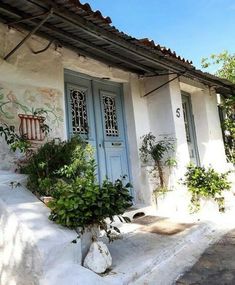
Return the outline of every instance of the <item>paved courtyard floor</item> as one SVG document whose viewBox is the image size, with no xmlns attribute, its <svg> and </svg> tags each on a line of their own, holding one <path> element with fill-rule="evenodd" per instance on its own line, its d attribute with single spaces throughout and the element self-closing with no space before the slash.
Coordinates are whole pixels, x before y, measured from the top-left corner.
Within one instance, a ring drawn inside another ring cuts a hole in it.
<svg viewBox="0 0 235 285">
<path fill-rule="evenodd" d="M 235 285 L 235 228 L 226 234 L 217 242 L 208 248 L 203 254 L 196 264 L 177 281 L 176 282 L 177 285 Z"/>
</svg>

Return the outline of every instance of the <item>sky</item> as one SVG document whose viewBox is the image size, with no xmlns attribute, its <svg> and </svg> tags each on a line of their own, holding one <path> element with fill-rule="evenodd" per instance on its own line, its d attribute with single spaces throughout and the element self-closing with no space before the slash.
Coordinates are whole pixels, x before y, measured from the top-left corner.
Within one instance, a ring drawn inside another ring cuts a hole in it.
<svg viewBox="0 0 235 285">
<path fill-rule="evenodd" d="M 180 55 L 187 59 L 192 61 L 197 68 L 201 68 L 201 58 L 227 50 L 232 53 L 235 53 L 235 0 L 115 0 L 93 0 L 81 1 L 83 3 L 88 2 L 91 6 L 93 10 L 100 10 L 104 16 L 110 16 L 113 25 L 120 30 L 136 38 L 148 38 L 163 46 L 170 48 Z M 209 72 L 215 72 L 213 66 Z"/>
</svg>

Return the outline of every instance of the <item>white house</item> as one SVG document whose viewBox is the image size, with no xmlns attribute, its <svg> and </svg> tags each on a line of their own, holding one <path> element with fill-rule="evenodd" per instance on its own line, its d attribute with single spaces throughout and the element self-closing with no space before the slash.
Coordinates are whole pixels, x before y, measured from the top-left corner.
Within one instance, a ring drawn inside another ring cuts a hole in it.
<svg viewBox="0 0 235 285">
<path fill-rule="evenodd" d="M 38 119 L 31 116 L 34 108 L 45 108 L 48 112 L 47 122 L 52 130 L 48 137 L 66 139 L 75 133 L 87 139 L 95 147 L 100 180 L 106 176 L 113 180 L 125 174 L 133 185 L 133 197 L 136 205 L 150 205 L 152 201 L 152 188 L 148 173 L 140 160 L 139 151 L 142 136 L 150 132 L 159 138 L 166 136 L 175 137 L 177 166 L 171 176 L 171 206 L 176 210 L 181 206 L 182 186 L 177 182 L 183 175 L 187 164 L 191 161 L 199 165 L 210 165 L 220 171 L 227 170 L 227 165 L 217 106 L 216 92 L 228 97 L 235 92 L 235 87 L 232 83 L 196 69 L 190 62 L 178 56 L 171 50 L 157 45 L 147 39 L 138 40 L 119 31 L 111 25 L 111 19 L 103 17 L 99 11 L 93 12 L 88 4 L 82 4 L 78 1 L 63 0 L 17 0 L 1 0 L 0 8 L 0 123 L 5 123 L 27 131 L 29 138 L 36 143 L 45 140 L 38 129 Z M 14 170 L 16 157 L 1 138 L 0 157 L 0 170 Z"/>
</svg>

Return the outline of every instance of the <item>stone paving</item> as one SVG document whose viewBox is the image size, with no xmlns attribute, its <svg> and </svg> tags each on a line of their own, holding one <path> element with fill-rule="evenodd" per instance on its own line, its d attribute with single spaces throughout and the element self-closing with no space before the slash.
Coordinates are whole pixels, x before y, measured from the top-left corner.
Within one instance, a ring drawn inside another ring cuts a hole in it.
<svg viewBox="0 0 235 285">
<path fill-rule="evenodd" d="M 208 248 L 203 254 L 196 264 L 192 268 L 176 281 L 176 285 L 235 285 L 235 228 L 225 235 L 217 242 Z"/>
</svg>

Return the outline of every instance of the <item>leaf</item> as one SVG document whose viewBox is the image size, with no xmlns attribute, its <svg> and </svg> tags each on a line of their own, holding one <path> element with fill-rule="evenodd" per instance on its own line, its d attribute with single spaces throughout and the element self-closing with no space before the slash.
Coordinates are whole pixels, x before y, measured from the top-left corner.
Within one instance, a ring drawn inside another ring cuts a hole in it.
<svg viewBox="0 0 235 285">
<path fill-rule="evenodd" d="M 115 226 L 113 226 L 113 228 L 116 232 L 121 233 L 121 231 L 119 230 L 120 229 Z"/>
<path fill-rule="evenodd" d="M 126 223 L 130 223 L 131 221 L 131 219 L 129 217 L 123 216 L 122 217 Z"/>
</svg>

